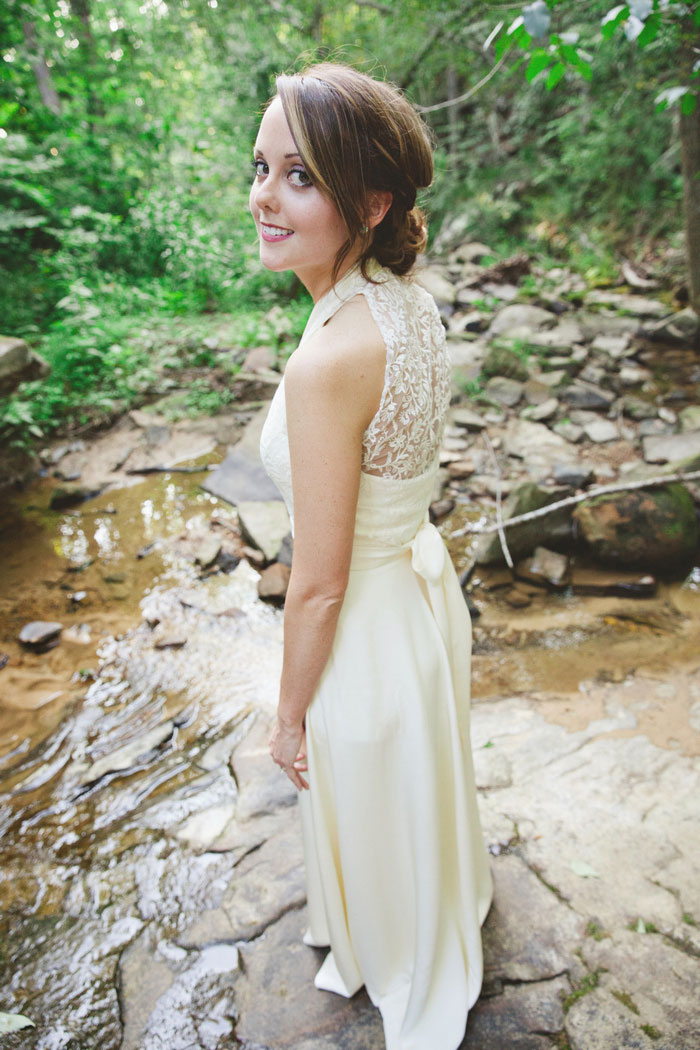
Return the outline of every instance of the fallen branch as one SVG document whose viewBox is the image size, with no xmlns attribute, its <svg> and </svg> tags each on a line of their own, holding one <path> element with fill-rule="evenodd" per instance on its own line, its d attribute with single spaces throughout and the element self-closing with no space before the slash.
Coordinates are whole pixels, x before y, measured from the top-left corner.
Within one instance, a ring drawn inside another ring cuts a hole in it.
<svg viewBox="0 0 700 1050">
<path fill-rule="evenodd" d="M 648 479 L 603 486 L 584 493 L 557 501 L 539 509 L 504 520 L 501 519 L 497 509 L 497 522 L 469 524 L 450 534 L 451 540 L 468 534 L 491 533 L 542 517 L 554 512 L 600 496 L 619 492 L 660 486 L 674 482 L 700 480 L 700 470 L 688 472 L 681 472 L 657 476 Z"/>
<path fill-rule="evenodd" d="M 484 76 L 480 81 L 465 93 L 455 98 L 449 99 L 443 102 L 427 106 L 415 105 L 415 109 L 422 113 L 433 112 L 461 104 L 473 96 L 491 80 L 501 68 L 506 58 L 506 53 L 499 60 L 489 73 Z"/>
<path fill-rule="evenodd" d="M 486 445 L 496 479 L 496 511 L 497 517 L 496 526 L 503 555 L 508 567 L 513 570 L 514 564 L 506 541 L 502 513 L 502 477 L 501 472 L 493 446 L 486 432 L 484 430 L 482 437 Z"/>
</svg>

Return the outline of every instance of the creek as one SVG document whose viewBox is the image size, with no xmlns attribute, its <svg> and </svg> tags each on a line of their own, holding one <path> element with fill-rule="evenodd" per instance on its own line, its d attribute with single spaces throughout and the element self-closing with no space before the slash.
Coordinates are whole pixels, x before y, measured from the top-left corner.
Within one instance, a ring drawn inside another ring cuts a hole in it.
<svg viewBox="0 0 700 1050">
<path fill-rule="evenodd" d="M 163 1031 L 148 1046 L 186 1047 L 189 1032 L 200 1047 L 225 1045 L 233 1024 L 223 991 L 220 1012 L 197 1014 L 197 987 L 211 990 L 232 961 L 201 944 L 183 918 L 214 907 L 222 885 L 235 879 L 238 862 L 261 845 L 234 824 L 239 787 L 229 757 L 256 715 L 273 709 L 281 658 L 281 611 L 257 600 L 257 573 L 244 559 L 230 572 L 201 569 L 196 562 L 197 547 L 213 528 L 234 529 L 231 508 L 199 487 L 204 474 L 153 474 L 133 485 L 110 490 L 72 510 L 50 511 L 51 480 L 39 479 L 5 503 L 0 520 L 2 591 L 0 602 L 0 857 L 2 984 L 30 1017 L 35 1003 L 44 1025 L 40 1037 L 17 1033 L 11 1045 L 52 1050 L 97 1044 L 104 1048 L 138 1046 L 140 1017 L 124 1005 L 124 988 L 145 979 L 134 959 L 134 939 L 150 937 L 181 977 L 182 997 L 159 1022 Z M 530 606 L 514 610 L 503 599 L 508 574 L 490 569 L 473 578 L 473 597 L 481 614 L 474 627 L 473 689 L 476 703 L 523 692 L 537 699 L 545 717 L 574 730 L 622 703 L 634 714 L 634 727 L 620 733 L 644 733 L 662 747 L 700 755 L 699 699 L 684 688 L 684 667 L 697 663 L 700 632 L 700 573 L 661 585 L 655 598 L 643 600 L 548 593 L 533 587 Z M 28 651 L 16 640 L 22 625 L 33 620 L 56 620 L 64 625 L 59 644 L 44 653 Z M 473 511 L 459 506 L 442 528 L 459 570 L 467 561 L 466 541 L 449 538 Z M 74 1042 L 76 1031 L 94 1033 L 95 1044 Z M 197 948 L 197 964 L 187 969 L 188 953 Z"/>
</svg>

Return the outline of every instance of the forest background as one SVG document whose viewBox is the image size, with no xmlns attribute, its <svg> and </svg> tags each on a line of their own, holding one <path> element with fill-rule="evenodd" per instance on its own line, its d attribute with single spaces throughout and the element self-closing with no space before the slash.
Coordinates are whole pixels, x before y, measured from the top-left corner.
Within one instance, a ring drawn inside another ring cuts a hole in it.
<svg viewBox="0 0 700 1050">
<path fill-rule="evenodd" d="M 223 367 L 210 334 L 226 315 L 230 343 L 243 349 L 265 343 L 284 353 L 294 345 L 310 308 L 309 299 L 291 275 L 270 275 L 258 265 L 255 233 L 247 208 L 253 143 L 262 107 L 273 90 L 274 74 L 329 56 L 399 84 L 424 111 L 436 137 L 436 179 L 427 201 L 433 238 L 447 221 L 458 221 L 464 237 L 487 243 L 497 259 L 524 250 L 546 266 L 567 266 L 584 275 L 590 286 L 617 282 L 622 257 L 664 275 L 669 289 L 685 282 L 681 133 L 684 120 L 700 130 L 697 53 L 698 4 L 649 0 L 611 7 L 609 0 L 539 0 L 526 6 L 494 0 L 235 0 L 121 0 L 5 0 L 0 26 L 0 331 L 26 339 L 51 365 L 51 373 L 0 401 L 0 441 L 26 447 L 60 429 L 77 431 L 107 422 L 128 408 L 186 383 L 180 410 L 214 412 L 233 397 L 227 372 L 241 367 L 234 356 Z"/>
</svg>

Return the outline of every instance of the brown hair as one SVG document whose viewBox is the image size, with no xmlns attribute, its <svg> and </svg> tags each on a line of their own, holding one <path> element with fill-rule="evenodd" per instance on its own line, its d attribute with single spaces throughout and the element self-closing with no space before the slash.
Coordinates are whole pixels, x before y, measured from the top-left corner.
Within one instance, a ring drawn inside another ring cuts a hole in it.
<svg viewBox="0 0 700 1050">
<path fill-rule="evenodd" d="M 363 276 L 368 279 L 367 264 L 373 258 L 400 276 L 411 270 L 418 253 L 426 249 L 427 231 L 424 215 L 416 205 L 416 191 L 431 184 L 433 172 L 432 150 L 428 128 L 400 91 L 389 83 L 378 81 L 343 64 L 319 63 L 298 74 L 278 76 L 276 86 L 289 126 L 305 167 L 315 184 L 335 205 L 348 230 L 349 237 L 336 256 L 332 277 L 334 283 L 342 264 L 358 238 L 366 243 L 359 259 Z M 366 231 L 368 199 L 373 191 L 391 191 L 393 201 L 386 215 L 369 235 Z"/>
</svg>

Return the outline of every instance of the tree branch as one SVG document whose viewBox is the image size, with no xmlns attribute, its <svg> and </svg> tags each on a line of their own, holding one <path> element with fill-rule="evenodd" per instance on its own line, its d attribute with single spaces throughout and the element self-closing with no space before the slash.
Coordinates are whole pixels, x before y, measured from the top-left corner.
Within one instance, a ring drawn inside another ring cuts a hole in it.
<svg viewBox="0 0 700 1050">
<path fill-rule="evenodd" d="M 700 480 L 700 470 L 656 476 L 652 478 L 620 484 L 606 485 L 582 494 L 557 501 L 539 509 L 504 520 L 483 524 L 477 523 L 469 524 L 450 534 L 450 540 L 469 534 L 491 533 L 548 515 L 553 512 L 606 494 L 660 486 L 674 482 Z"/>
<path fill-rule="evenodd" d="M 460 96 L 443 102 L 428 106 L 416 106 L 415 108 L 421 113 L 433 112 L 463 103 L 474 95 L 492 79 L 500 69 L 504 63 L 507 54 L 504 54 L 486 76 L 466 92 Z"/>
</svg>

